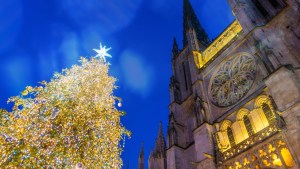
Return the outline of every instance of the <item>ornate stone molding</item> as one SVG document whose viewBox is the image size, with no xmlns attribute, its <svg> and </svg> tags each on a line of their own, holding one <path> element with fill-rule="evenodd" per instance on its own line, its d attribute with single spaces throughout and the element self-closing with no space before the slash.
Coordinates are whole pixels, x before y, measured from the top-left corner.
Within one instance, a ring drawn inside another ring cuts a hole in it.
<svg viewBox="0 0 300 169">
<path fill-rule="evenodd" d="M 241 26 L 237 20 L 235 20 L 230 26 L 226 28 L 224 32 L 215 39 L 203 52 L 197 51 L 193 51 L 193 52 L 195 59 L 196 64 L 199 69 L 203 68 L 210 60 L 213 60 L 214 56 L 218 53 L 230 42 L 237 37 L 238 33 L 239 33 L 242 31 L 242 27 Z"/>
<path fill-rule="evenodd" d="M 243 152 L 247 149 L 259 143 L 277 133 L 281 130 L 277 121 L 274 122 L 267 127 L 251 136 L 245 140 L 234 146 L 222 153 L 223 152 L 217 152 L 218 154 L 218 161 L 225 161 L 231 158 L 232 157 L 237 155 Z"/>
<path fill-rule="evenodd" d="M 246 153 L 244 153 L 223 163 L 221 161 L 218 168 L 224 169 L 247 168 L 292 168 L 296 166 L 297 166 L 296 162 L 293 157 L 292 153 L 291 153 L 284 137 L 282 134 L 276 134 L 275 136 L 260 144 L 256 146 L 255 146 Z"/>
</svg>

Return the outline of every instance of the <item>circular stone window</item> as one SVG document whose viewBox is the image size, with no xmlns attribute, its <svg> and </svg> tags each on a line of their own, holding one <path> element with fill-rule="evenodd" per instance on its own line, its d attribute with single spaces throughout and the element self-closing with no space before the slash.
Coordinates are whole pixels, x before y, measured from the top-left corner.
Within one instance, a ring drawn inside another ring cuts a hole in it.
<svg viewBox="0 0 300 169">
<path fill-rule="evenodd" d="M 213 75 L 210 81 L 209 88 L 209 92 L 210 98 L 213 103 L 218 106 L 223 107 L 229 106 L 234 104 L 242 98 L 250 89 L 253 83 L 255 78 L 256 70 L 255 59 L 250 55 L 246 53 L 239 53 L 230 59 L 221 63 L 220 67 L 218 69 Z"/>
</svg>

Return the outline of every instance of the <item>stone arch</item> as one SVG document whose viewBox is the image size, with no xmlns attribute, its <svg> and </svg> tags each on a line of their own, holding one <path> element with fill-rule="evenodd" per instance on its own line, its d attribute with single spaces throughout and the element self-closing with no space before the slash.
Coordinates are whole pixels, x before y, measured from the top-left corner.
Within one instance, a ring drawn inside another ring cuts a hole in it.
<svg viewBox="0 0 300 169">
<path fill-rule="evenodd" d="M 227 135 L 226 131 L 218 131 L 220 132 L 216 132 L 215 135 L 217 142 L 218 147 L 221 152 L 223 152 L 227 150 L 231 147 L 230 144 L 229 139 Z"/>
<path fill-rule="evenodd" d="M 223 151 L 228 149 L 236 144 L 236 137 L 234 133 L 232 128 L 231 127 L 233 123 L 229 120 L 225 120 L 221 123 L 219 132 L 216 133 L 216 135 L 221 143 L 222 144 L 224 145 L 218 146 L 223 148 Z"/>
<path fill-rule="evenodd" d="M 249 114 L 249 110 L 245 108 L 241 108 L 238 112 L 236 117 L 236 121 L 242 121 L 244 116 Z"/>
<path fill-rule="evenodd" d="M 239 110 L 237 114 L 236 121 L 240 121 L 242 123 L 240 123 L 242 130 L 246 130 L 247 132 L 247 134 L 245 134 L 245 137 L 248 137 L 255 133 L 254 132 L 253 128 L 255 121 L 254 122 L 252 118 L 250 118 L 250 111 L 248 109 L 244 108 L 243 108 Z"/>
<path fill-rule="evenodd" d="M 229 120 L 224 120 L 221 124 L 220 131 L 226 131 L 228 127 L 230 127 L 232 124 L 233 123 Z"/>
<path fill-rule="evenodd" d="M 254 104 L 254 108 L 261 108 L 264 103 L 266 103 L 270 105 L 271 105 L 271 102 L 269 97 L 265 95 L 261 95 L 257 98 L 256 99 Z"/>
<path fill-rule="evenodd" d="M 254 104 L 254 108 L 259 110 L 259 111 L 263 113 L 263 117 L 264 115 L 266 119 L 268 124 L 269 124 L 273 123 L 276 119 L 275 112 L 270 99 L 269 97 L 265 95 L 262 95 L 260 96 L 256 99 Z"/>
</svg>

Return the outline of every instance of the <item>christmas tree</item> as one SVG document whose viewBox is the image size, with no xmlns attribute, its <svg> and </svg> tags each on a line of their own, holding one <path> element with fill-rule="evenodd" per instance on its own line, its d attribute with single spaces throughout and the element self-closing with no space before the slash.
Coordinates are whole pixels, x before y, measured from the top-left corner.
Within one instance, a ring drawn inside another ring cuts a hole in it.
<svg viewBox="0 0 300 169">
<path fill-rule="evenodd" d="M 110 48 L 103 47 L 100 43 L 100 49 L 94 49 L 98 54 L 90 59 L 82 57 L 80 60 L 80 65 L 74 65 L 69 69 L 65 69 L 60 73 L 56 73 L 53 77 L 50 82 L 42 81 L 41 86 L 33 87 L 27 86 L 20 96 L 13 97 L 8 100 L 14 103 L 11 113 L 5 110 L 0 110 L 0 168 L 106 168 L 108 169 L 121 168 L 122 162 L 120 156 L 123 146 L 120 142 L 124 140 L 130 133 L 124 128 L 120 122 L 120 116 L 124 114 L 115 107 L 116 101 L 120 107 L 122 101 L 113 95 L 113 90 L 116 89 L 115 83 L 116 79 L 108 75 L 109 63 L 106 63 L 105 57 L 111 57 L 107 52 Z"/>
</svg>

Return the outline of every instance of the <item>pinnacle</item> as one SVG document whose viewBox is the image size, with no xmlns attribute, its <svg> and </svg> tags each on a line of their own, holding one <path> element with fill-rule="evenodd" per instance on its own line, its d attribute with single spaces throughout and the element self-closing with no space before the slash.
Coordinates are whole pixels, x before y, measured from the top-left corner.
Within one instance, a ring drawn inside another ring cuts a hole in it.
<svg viewBox="0 0 300 169">
<path fill-rule="evenodd" d="M 175 57 L 179 52 L 179 50 L 176 38 L 174 37 L 173 43 L 172 56 Z"/>
<path fill-rule="evenodd" d="M 144 158 L 144 142 L 142 142 L 141 149 L 140 148 L 140 153 L 139 157 L 142 158 Z"/>
<path fill-rule="evenodd" d="M 156 154 L 165 155 L 165 147 L 166 149 L 165 141 L 163 133 L 162 123 L 160 120 L 160 125 L 159 129 L 158 136 L 156 139 L 156 142 L 154 154 Z"/>
<path fill-rule="evenodd" d="M 160 120 L 159 132 L 158 136 L 163 136 L 162 122 Z"/>
<path fill-rule="evenodd" d="M 138 169 L 144 169 L 144 143 L 142 142 L 141 148 L 138 161 Z"/>
<path fill-rule="evenodd" d="M 177 41 L 175 36 L 173 42 L 173 47 L 176 46 L 178 47 Z"/>
<path fill-rule="evenodd" d="M 184 34 L 183 45 L 185 45 L 188 43 L 188 39 L 186 34 L 190 28 L 194 29 L 196 33 L 198 41 L 204 45 L 204 46 L 208 46 L 210 42 L 210 41 L 205 31 L 202 27 L 192 6 L 189 0 L 184 0 L 183 5 L 183 22 Z"/>
</svg>

